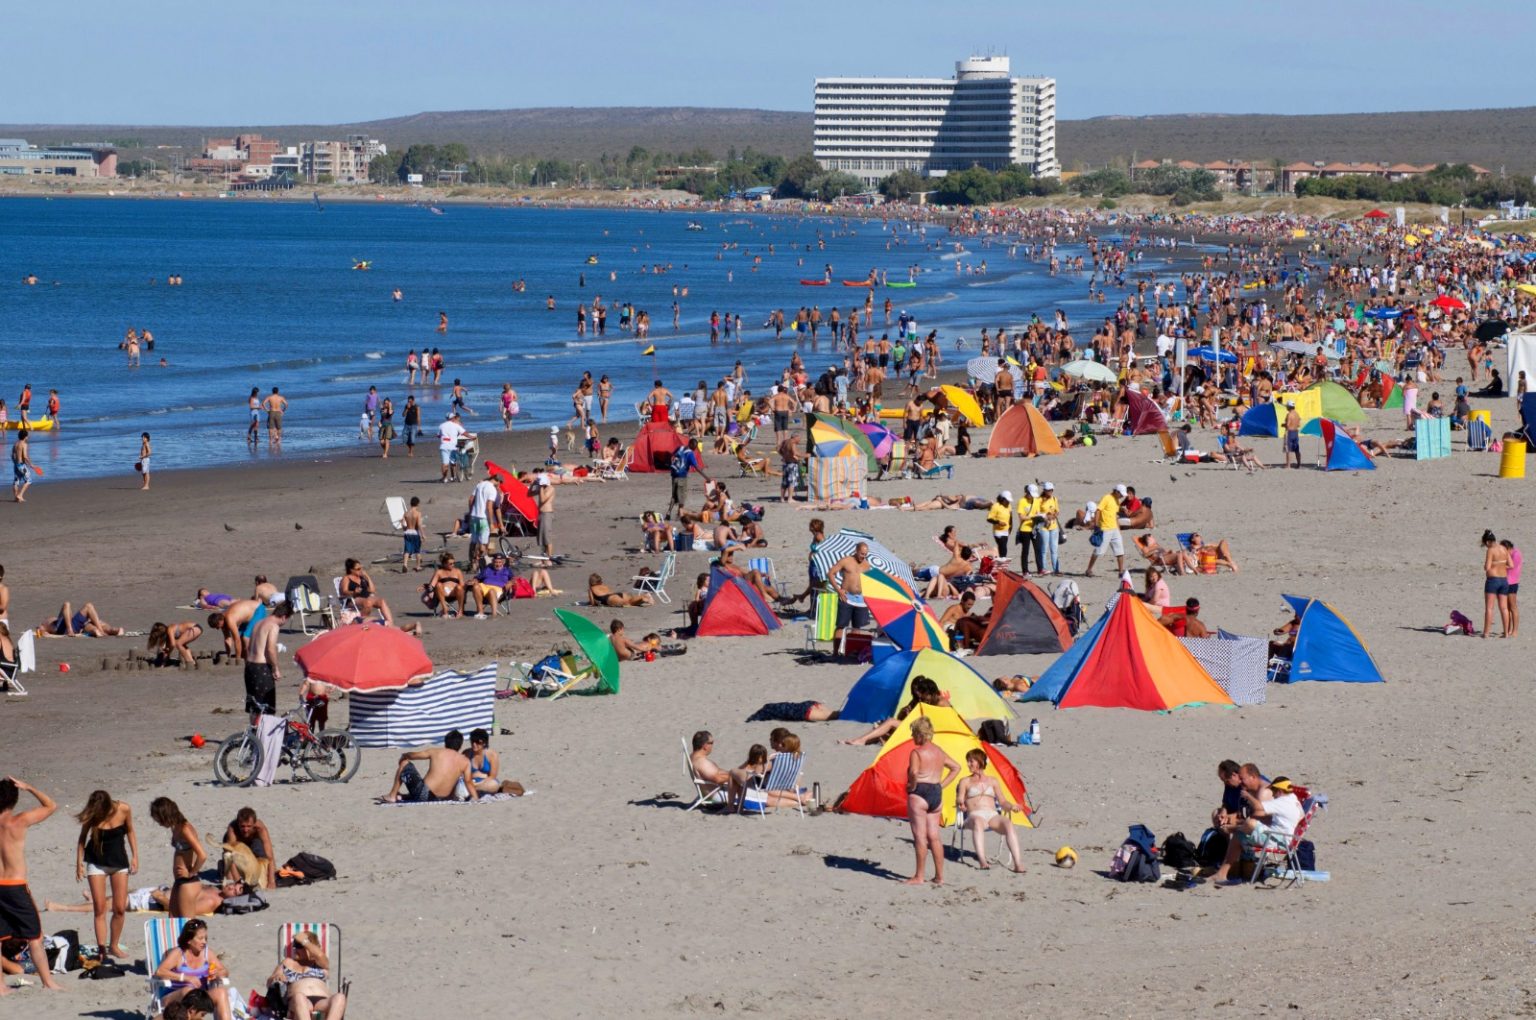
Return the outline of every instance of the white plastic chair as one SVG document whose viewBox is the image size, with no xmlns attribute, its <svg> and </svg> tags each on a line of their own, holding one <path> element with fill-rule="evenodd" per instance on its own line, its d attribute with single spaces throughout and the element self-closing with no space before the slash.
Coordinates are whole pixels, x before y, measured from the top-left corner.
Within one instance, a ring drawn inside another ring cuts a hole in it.
<svg viewBox="0 0 1536 1020">
<path fill-rule="evenodd" d="M 687 808 L 688 812 L 711 805 L 726 803 L 726 791 L 718 785 L 702 779 L 698 775 L 693 765 L 691 749 L 687 738 L 680 738 L 684 750 L 685 764 L 694 787 L 696 796 L 694 803 Z"/>
<path fill-rule="evenodd" d="M 658 573 L 637 575 L 632 578 L 632 590 L 641 593 L 649 593 L 660 603 L 670 604 L 672 600 L 665 590 L 665 586 L 676 573 L 676 553 L 669 551 L 665 555 Z"/>
<path fill-rule="evenodd" d="M 392 528 L 397 531 L 403 530 L 405 525 L 406 503 L 402 497 L 392 496 L 384 499 L 384 507 L 389 518 Z"/>
</svg>

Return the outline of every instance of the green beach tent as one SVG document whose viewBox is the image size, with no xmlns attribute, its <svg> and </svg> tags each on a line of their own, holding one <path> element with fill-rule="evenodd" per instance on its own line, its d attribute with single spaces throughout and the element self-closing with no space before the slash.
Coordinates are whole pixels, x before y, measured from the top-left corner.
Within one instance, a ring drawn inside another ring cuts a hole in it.
<svg viewBox="0 0 1536 1020">
<path fill-rule="evenodd" d="M 1346 423 L 1361 423 L 1367 421 L 1367 417 L 1357 401 L 1344 386 L 1330 380 L 1322 380 L 1307 388 L 1319 392 L 1323 417 Z"/>
</svg>

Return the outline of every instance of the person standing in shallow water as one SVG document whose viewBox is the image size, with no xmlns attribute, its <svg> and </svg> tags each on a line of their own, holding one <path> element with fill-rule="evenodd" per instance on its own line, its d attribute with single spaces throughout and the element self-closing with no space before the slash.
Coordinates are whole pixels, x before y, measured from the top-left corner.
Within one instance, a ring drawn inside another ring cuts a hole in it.
<svg viewBox="0 0 1536 1020">
<path fill-rule="evenodd" d="M 141 491 L 149 490 L 150 486 L 150 478 L 152 449 L 150 436 L 149 432 L 142 432 L 141 437 L 141 444 L 136 469 L 141 474 L 142 480 Z"/>
</svg>

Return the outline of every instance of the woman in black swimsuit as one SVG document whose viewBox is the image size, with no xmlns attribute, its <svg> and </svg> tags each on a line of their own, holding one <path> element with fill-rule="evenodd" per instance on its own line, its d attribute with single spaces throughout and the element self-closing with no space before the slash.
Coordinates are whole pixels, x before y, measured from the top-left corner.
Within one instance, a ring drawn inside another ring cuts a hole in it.
<svg viewBox="0 0 1536 1020">
<path fill-rule="evenodd" d="M 375 611 L 379 612 L 386 626 L 393 626 L 392 614 L 385 600 L 376 594 L 376 588 L 371 578 L 356 558 L 348 558 L 345 562 L 345 575 L 341 581 L 340 594 L 344 597 L 352 600 L 359 613 L 366 617 Z"/>
<path fill-rule="evenodd" d="M 933 741 L 934 729 L 932 721 L 924 715 L 911 724 L 911 734 L 914 747 L 909 760 L 907 783 L 908 816 L 913 836 L 916 859 L 915 873 L 905 884 L 916 885 L 925 884 L 925 853 L 932 851 L 935 871 L 934 885 L 942 885 L 944 856 L 941 829 L 943 788 L 955 779 L 963 769 Z"/>
<path fill-rule="evenodd" d="M 120 944 L 128 903 L 128 876 L 138 871 L 138 849 L 131 809 L 128 804 L 113 799 L 106 790 L 96 790 L 89 797 L 86 805 L 76 817 L 81 826 L 77 847 L 76 880 L 87 880 L 91 896 L 97 945 L 102 954 L 127 959 L 128 953 Z M 111 906 L 110 937 L 107 915 L 109 901 Z"/>
<path fill-rule="evenodd" d="M 653 603 L 652 595 L 646 593 L 623 594 L 613 591 L 604 584 L 602 577 L 598 574 L 594 573 L 589 576 L 588 600 L 590 605 L 614 608 L 646 606 Z"/>
</svg>

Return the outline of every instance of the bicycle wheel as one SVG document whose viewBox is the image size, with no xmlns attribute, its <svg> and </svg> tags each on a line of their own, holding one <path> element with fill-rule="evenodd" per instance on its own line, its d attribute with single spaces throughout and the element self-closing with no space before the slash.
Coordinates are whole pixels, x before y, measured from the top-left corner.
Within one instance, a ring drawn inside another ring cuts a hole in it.
<svg viewBox="0 0 1536 1020">
<path fill-rule="evenodd" d="M 309 745 L 304 748 L 302 762 L 305 770 L 312 780 L 330 782 L 348 782 L 360 767 L 360 751 L 349 732 L 342 732 L 321 734 L 319 738 L 319 745 Z"/>
<path fill-rule="evenodd" d="M 223 783 L 240 786 L 248 786 L 259 771 L 261 756 L 260 743 L 255 740 L 252 730 L 246 729 L 232 735 L 223 742 L 215 755 L 214 768 L 216 777 Z"/>
</svg>

